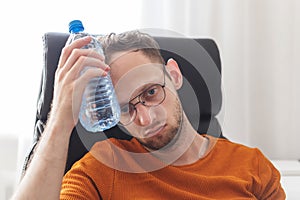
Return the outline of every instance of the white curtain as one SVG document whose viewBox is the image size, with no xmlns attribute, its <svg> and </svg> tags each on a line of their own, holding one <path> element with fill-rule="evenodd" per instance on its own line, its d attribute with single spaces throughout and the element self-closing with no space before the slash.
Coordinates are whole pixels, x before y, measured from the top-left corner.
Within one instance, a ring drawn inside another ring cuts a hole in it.
<svg viewBox="0 0 300 200">
<path fill-rule="evenodd" d="M 174 31 L 189 37 L 212 38 L 217 42 L 221 56 L 223 70 L 222 74 L 224 102 L 220 119 L 224 133 L 230 140 L 259 148 L 271 159 L 300 159 L 300 119 L 298 115 L 300 108 L 300 77 L 300 63 L 299 59 L 300 53 L 300 1 L 296 0 L 166 0 L 144 0 L 142 10 L 142 28 L 156 28 Z"/>
</svg>

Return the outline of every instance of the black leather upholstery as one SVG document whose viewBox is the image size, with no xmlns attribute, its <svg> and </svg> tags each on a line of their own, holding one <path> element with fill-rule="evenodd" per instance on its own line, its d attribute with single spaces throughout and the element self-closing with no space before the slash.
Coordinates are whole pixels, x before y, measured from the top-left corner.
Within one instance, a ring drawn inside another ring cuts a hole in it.
<svg viewBox="0 0 300 200">
<path fill-rule="evenodd" d="M 178 90 L 181 98 L 184 109 L 193 126 L 201 134 L 207 134 L 219 137 L 223 137 L 220 125 L 216 117 L 220 110 L 222 102 L 221 83 L 221 62 L 218 48 L 215 42 L 211 39 L 198 39 L 155 37 L 161 48 L 161 53 L 165 60 L 173 58 L 178 62 L 185 79 L 182 89 Z M 35 145 L 38 141 L 43 131 L 44 125 L 46 123 L 52 99 L 54 76 L 61 50 L 65 44 L 69 34 L 65 33 L 48 32 L 43 36 L 44 46 L 44 63 L 38 100 L 33 145 L 32 149 L 34 149 Z M 125 133 L 117 126 L 102 133 L 94 134 L 86 132 L 79 123 L 73 130 L 70 142 L 66 170 L 67 172 L 74 162 L 82 157 L 96 141 L 102 140 L 111 137 L 115 137 L 121 139 L 130 139 L 131 137 Z M 29 153 L 25 162 L 24 169 L 25 171 L 28 163 L 34 151 L 33 150 Z"/>
</svg>

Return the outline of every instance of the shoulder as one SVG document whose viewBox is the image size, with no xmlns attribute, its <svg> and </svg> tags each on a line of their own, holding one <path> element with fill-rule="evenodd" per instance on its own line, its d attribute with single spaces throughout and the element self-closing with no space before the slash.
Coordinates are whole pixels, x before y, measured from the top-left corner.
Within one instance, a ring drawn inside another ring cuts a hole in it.
<svg viewBox="0 0 300 200">
<path fill-rule="evenodd" d="M 116 151 L 120 151 L 118 152 L 124 151 L 140 153 L 145 152 L 145 150 L 143 146 L 134 138 L 133 138 L 130 140 L 124 140 L 112 138 L 106 140 L 100 141 L 94 144 L 90 151 L 91 153 L 98 154 L 109 154 L 116 153 Z M 106 156 L 110 156 L 112 155 L 108 155 Z"/>
<path fill-rule="evenodd" d="M 136 154 L 143 153 L 147 152 L 143 146 L 135 139 L 127 140 L 121 140 L 113 138 L 111 138 L 106 140 L 100 141 L 94 144 L 90 151 L 86 154 L 82 160 L 82 162 L 87 163 L 93 162 L 94 164 L 97 163 L 97 165 L 103 165 L 109 168 L 116 169 L 121 169 L 125 166 L 130 166 L 133 164 L 135 157 Z"/>
<path fill-rule="evenodd" d="M 247 156 L 248 157 L 253 156 L 255 157 L 259 155 L 259 156 L 263 156 L 262 152 L 256 147 L 252 147 L 239 143 L 226 139 L 220 138 L 216 138 L 209 136 L 209 138 L 212 144 L 210 145 L 215 149 L 214 151 L 222 152 L 224 155 L 225 151 L 227 154 L 237 155 L 241 155 L 241 156 L 246 154 Z"/>
<path fill-rule="evenodd" d="M 267 165 L 271 165 L 271 163 L 268 159 L 262 152 L 261 150 L 256 147 L 253 147 L 249 146 L 226 139 L 209 137 L 210 141 L 210 148 L 208 153 L 207 156 L 209 160 L 213 159 L 214 160 L 225 164 L 226 165 L 233 165 L 243 167 L 248 170 L 255 171 L 257 172 L 260 162 L 264 161 L 264 162 L 269 164 Z"/>
<path fill-rule="evenodd" d="M 88 171 L 94 168 L 100 168 L 98 167 L 104 168 L 105 166 L 109 166 L 114 160 L 114 158 L 118 150 L 118 152 L 127 151 L 127 149 L 133 149 L 136 144 L 136 142 L 131 140 L 127 141 L 128 140 L 121 140 L 113 138 L 103 140 L 95 143 L 89 151 L 79 160 L 72 166 L 72 169 L 78 168 L 83 169 L 88 168 Z"/>
<path fill-rule="evenodd" d="M 240 172 L 246 174 L 251 174 L 251 176 L 260 177 L 260 178 L 264 177 L 264 174 L 274 174 L 277 176 L 279 175 L 278 171 L 273 165 L 269 159 L 264 155 L 260 149 L 256 147 L 252 147 L 225 139 L 214 138 L 210 141 L 215 141 L 211 147 L 210 151 L 207 156 L 207 161 L 223 166 L 223 170 L 231 173 L 233 171 Z"/>
<path fill-rule="evenodd" d="M 218 164 L 217 166 L 221 166 L 223 174 L 235 174 L 236 177 L 241 177 L 249 181 L 252 185 L 251 189 L 256 196 L 260 199 L 284 199 L 285 194 L 281 186 L 280 181 L 280 173 L 275 167 L 269 159 L 260 149 L 256 147 L 252 147 L 248 146 L 225 139 L 214 138 L 210 139 L 215 142 L 208 157 L 208 160 Z"/>
<path fill-rule="evenodd" d="M 61 194 L 61 199 L 72 199 L 69 197 L 75 197 L 78 199 L 100 199 L 100 194 L 105 197 L 110 195 L 110 191 L 113 189 L 115 170 L 107 165 L 103 160 L 99 159 L 99 155 L 94 152 L 97 150 L 103 150 L 104 154 L 100 156 L 108 158 L 111 153 L 110 149 L 106 142 L 100 142 L 101 144 L 98 148 L 96 143 L 94 147 L 72 166 L 70 170 L 66 173 L 63 179 Z"/>
<path fill-rule="evenodd" d="M 231 141 L 230 140 L 217 138 L 214 146 L 211 151 L 212 151 L 213 156 L 217 157 L 221 160 L 224 160 L 224 162 L 229 161 L 232 163 L 234 163 L 249 169 L 250 170 L 254 172 L 260 176 L 265 172 L 273 173 L 278 174 L 278 171 L 273 165 L 269 159 L 260 149 L 256 147 L 252 147 L 242 144 Z"/>
</svg>

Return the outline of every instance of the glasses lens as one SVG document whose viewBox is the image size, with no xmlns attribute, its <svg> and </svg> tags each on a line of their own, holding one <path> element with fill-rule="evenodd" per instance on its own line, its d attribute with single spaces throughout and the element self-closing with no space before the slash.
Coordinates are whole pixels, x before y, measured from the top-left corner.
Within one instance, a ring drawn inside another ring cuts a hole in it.
<svg viewBox="0 0 300 200">
<path fill-rule="evenodd" d="M 140 102 L 141 102 L 146 106 L 155 106 L 159 105 L 163 101 L 165 97 L 165 93 L 162 85 L 156 84 L 154 85 L 153 85 L 141 94 L 140 98 Z"/>
<path fill-rule="evenodd" d="M 121 112 L 120 121 L 121 125 L 127 125 L 131 123 L 134 119 L 136 115 L 136 110 L 133 104 L 129 103 L 124 105 L 121 108 Z"/>
<path fill-rule="evenodd" d="M 160 104 L 164 101 L 165 97 L 165 93 L 164 86 L 163 86 L 159 84 L 155 84 L 150 87 L 138 96 L 138 102 L 134 104 L 130 103 L 126 104 L 121 107 L 121 113 L 120 124 L 124 126 L 128 125 L 132 122 L 133 122 L 137 114 L 136 108 L 135 107 L 138 103 L 142 103 L 145 106 L 151 107 L 152 106 L 156 106 Z"/>
</svg>

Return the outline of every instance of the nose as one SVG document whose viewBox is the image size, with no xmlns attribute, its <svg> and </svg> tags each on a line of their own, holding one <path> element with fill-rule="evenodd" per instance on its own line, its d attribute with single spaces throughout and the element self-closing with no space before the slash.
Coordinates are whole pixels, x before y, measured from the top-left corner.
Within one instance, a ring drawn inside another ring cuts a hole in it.
<svg viewBox="0 0 300 200">
<path fill-rule="evenodd" d="M 146 126 L 150 124 L 151 124 L 152 120 L 152 117 L 150 111 L 151 107 L 144 106 L 143 104 L 140 104 L 136 105 L 136 119 L 135 117 L 136 123 L 137 123 L 142 126 Z"/>
</svg>

